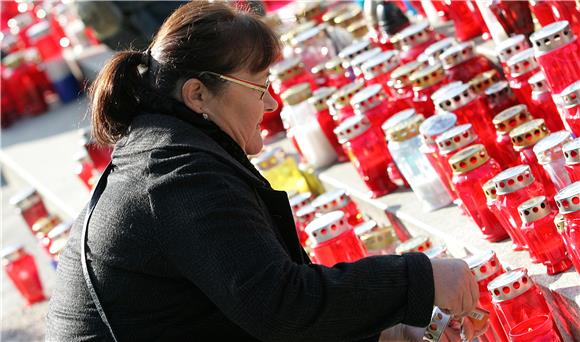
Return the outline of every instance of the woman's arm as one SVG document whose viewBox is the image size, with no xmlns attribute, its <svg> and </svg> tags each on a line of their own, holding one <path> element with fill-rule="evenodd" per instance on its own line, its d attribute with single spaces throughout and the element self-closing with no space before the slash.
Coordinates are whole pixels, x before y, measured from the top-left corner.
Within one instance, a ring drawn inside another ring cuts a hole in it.
<svg viewBox="0 0 580 342">
<path fill-rule="evenodd" d="M 169 260 L 231 320 L 257 338 L 264 340 L 289 341 L 303 340 L 314 341 L 352 341 L 379 337 L 380 331 L 399 323 L 422 326 L 429 324 L 434 298 L 433 278 L 430 260 L 423 254 L 370 257 L 351 263 L 340 263 L 331 268 L 318 265 L 300 265 L 292 261 L 261 211 L 253 190 L 223 164 L 202 153 L 202 156 L 174 157 L 166 164 L 152 165 L 151 172 L 155 177 L 148 180 L 151 209 L 159 228 L 159 241 Z"/>
</svg>

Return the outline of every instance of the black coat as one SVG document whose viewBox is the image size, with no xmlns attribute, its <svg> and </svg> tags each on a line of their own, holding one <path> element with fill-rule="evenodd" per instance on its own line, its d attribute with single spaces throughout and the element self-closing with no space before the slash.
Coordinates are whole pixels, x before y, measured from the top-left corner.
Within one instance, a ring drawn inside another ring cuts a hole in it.
<svg viewBox="0 0 580 342">
<path fill-rule="evenodd" d="M 241 163 L 238 155 L 194 125 L 169 115 L 145 114 L 136 117 L 127 136 L 117 143 L 113 155 L 114 168 L 109 177 L 107 186 L 91 218 L 88 234 L 88 262 L 97 292 L 117 336 L 122 341 L 160 340 L 263 341 L 376 341 L 382 330 L 399 323 L 421 326 L 429 324 L 434 298 L 432 270 L 429 259 L 423 254 L 369 257 L 354 263 L 340 263 L 331 268 L 311 264 L 298 242 L 286 193 L 272 190 L 247 161 Z M 60 256 L 56 287 L 51 300 L 47 321 L 47 341 L 80 341 L 107 338 L 107 331 L 94 306 L 83 278 L 80 261 L 80 231 L 84 216 L 84 210 L 74 225 L 67 247 Z"/>
</svg>

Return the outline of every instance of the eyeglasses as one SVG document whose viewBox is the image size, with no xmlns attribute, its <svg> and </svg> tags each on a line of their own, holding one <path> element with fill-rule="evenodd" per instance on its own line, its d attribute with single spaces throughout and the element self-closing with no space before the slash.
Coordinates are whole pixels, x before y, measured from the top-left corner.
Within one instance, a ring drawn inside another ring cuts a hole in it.
<svg viewBox="0 0 580 342">
<path fill-rule="evenodd" d="M 263 100 L 265 93 L 269 91 L 270 83 L 269 78 L 264 85 L 262 85 L 252 82 L 233 77 L 234 76 L 227 76 L 212 72 L 207 71 L 203 73 L 210 74 L 223 80 L 230 82 L 258 91 L 260 94 L 259 100 Z"/>
</svg>

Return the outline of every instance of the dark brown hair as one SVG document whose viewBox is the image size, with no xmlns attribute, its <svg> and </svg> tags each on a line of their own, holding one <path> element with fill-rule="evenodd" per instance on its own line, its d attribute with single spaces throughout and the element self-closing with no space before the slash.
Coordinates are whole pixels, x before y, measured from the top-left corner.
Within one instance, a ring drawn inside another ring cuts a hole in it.
<svg viewBox="0 0 580 342">
<path fill-rule="evenodd" d="M 151 44 L 147 52 L 133 51 L 124 51 L 116 53 L 100 72 L 90 89 L 90 107 L 93 137 L 99 144 L 113 144 L 125 135 L 134 116 L 140 111 L 146 110 L 153 111 L 168 100 L 178 97 L 182 83 L 189 78 L 198 78 L 211 92 L 218 93 L 225 83 L 220 80 L 202 71 L 209 71 L 222 74 L 228 74 L 244 69 L 253 72 L 260 72 L 267 69 L 279 56 L 280 48 L 278 40 L 274 32 L 255 16 L 245 11 L 235 9 L 221 2 L 207 2 L 193 1 L 185 4 L 175 11 L 162 25 Z"/>
</svg>

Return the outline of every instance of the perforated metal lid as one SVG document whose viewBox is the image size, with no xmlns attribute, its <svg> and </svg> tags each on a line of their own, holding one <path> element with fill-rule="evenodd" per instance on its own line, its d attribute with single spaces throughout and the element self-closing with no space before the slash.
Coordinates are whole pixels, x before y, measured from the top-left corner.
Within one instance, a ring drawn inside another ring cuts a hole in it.
<svg viewBox="0 0 580 342">
<path fill-rule="evenodd" d="M 399 43 L 402 50 L 405 51 L 410 49 L 415 46 L 422 44 L 430 40 L 433 36 L 429 23 L 427 21 L 423 21 L 416 24 L 411 25 L 404 29 L 393 37 Z"/>
<path fill-rule="evenodd" d="M 580 81 L 576 81 L 576 82 L 565 88 L 559 95 L 560 99 L 560 103 L 566 108 L 570 108 L 576 106 L 580 104 Z"/>
<path fill-rule="evenodd" d="M 556 49 L 567 44 L 576 38 L 573 32 L 570 28 L 568 21 L 559 21 L 545 26 L 534 33 L 529 38 L 536 53 L 539 54 L 545 53 Z"/>
<path fill-rule="evenodd" d="M 350 101 L 354 95 L 365 87 L 364 83 L 359 81 L 355 81 L 344 86 L 334 93 L 329 101 L 328 100 L 329 106 L 333 104 L 335 109 L 339 110 L 349 105 L 350 105 Z"/>
<path fill-rule="evenodd" d="M 339 125 L 334 129 L 334 132 L 337 137 L 339 143 L 343 144 L 352 139 L 359 136 L 365 132 L 371 127 L 371 123 L 367 117 L 363 115 L 356 115 L 346 119 Z"/>
<path fill-rule="evenodd" d="M 528 111 L 526 105 L 518 105 L 507 108 L 495 116 L 492 121 L 498 134 L 508 134 L 512 130 L 522 124 L 532 119 L 531 115 Z"/>
<path fill-rule="evenodd" d="M 454 88 L 463 84 L 463 82 L 459 81 L 454 81 L 442 86 L 431 95 L 431 99 L 434 103 L 438 103 L 437 100 L 438 99 L 442 97 L 449 91 Z"/>
<path fill-rule="evenodd" d="M 580 138 L 577 138 L 567 143 L 563 146 L 562 150 L 565 158 L 566 164 L 571 165 L 575 165 L 580 163 Z"/>
<path fill-rule="evenodd" d="M 308 103 L 312 104 L 318 112 L 328 109 L 328 105 L 327 102 L 337 90 L 336 88 L 332 87 L 322 87 L 314 91 L 313 95 L 308 99 Z"/>
<path fill-rule="evenodd" d="M 500 102 L 506 98 L 515 97 L 507 81 L 500 81 L 487 88 L 484 92 L 487 97 L 487 99 L 490 103 L 495 104 L 502 103 Z"/>
<path fill-rule="evenodd" d="M 344 189 L 337 189 L 322 194 L 312 201 L 311 204 L 316 210 L 320 212 L 325 213 L 341 209 L 345 206 L 351 201 L 349 197 Z"/>
<path fill-rule="evenodd" d="M 306 205 L 300 209 L 296 212 L 296 217 L 297 221 L 303 225 L 305 225 L 312 221 L 315 218 L 317 211 L 310 203 Z"/>
<path fill-rule="evenodd" d="M 509 60 L 509 58 L 518 53 L 531 47 L 526 37 L 522 34 L 518 34 L 500 42 L 496 46 L 496 52 L 499 57 L 501 61 L 505 62 Z"/>
<path fill-rule="evenodd" d="M 407 253 L 416 252 L 424 252 L 431 248 L 432 244 L 430 240 L 427 236 L 420 235 L 410 239 L 400 244 L 396 249 L 396 253 L 400 255 Z"/>
<path fill-rule="evenodd" d="M 469 84 L 474 91 L 478 94 L 482 94 L 488 88 L 494 84 L 500 81 L 501 77 L 497 71 L 498 70 L 492 69 L 479 74 L 471 80 L 470 79 Z"/>
<path fill-rule="evenodd" d="M 434 342 L 438 342 L 441 338 L 451 319 L 451 316 L 445 313 L 440 309 L 438 307 L 434 307 L 430 323 L 426 329 L 423 337 L 423 341 Z"/>
<path fill-rule="evenodd" d="M 482 189 L 488 201 L 493 201 L 497 199 L 497 191 L 495 187 L 495 184 L 492 178 L 487 181 L 483 184 Z"/>
<path fill-rule="evenodd" d="M 351 25 L 356 22 L 364 19 L 360 7 L 356 7 L 358 8 L 353 8 L 353 10 L 345 12 L 341 14 L 334 18 L 334 23 L 339 26 L 345 29 Z"/>
<path fill-rule="evenodd" d="M 460 64 L 474 57 L 474 42 L 465 42 L 460 44 L 452 46 L 445 50 L 439 57 L 443 65 L 444 69 L 450 69 L 455 66 Z"/>
<path fill-rule="evenodd" d="M 447 49 L 452 46 L 457 44 L 456 38 L 450 37 L 438 41 L 430 45 L 425 49 L 424 53 L 428 58 L 430 64 L 440 63 L 440 55 Z"/>
<path fill-rule="evenodd" d="M 409 80 L 413 86 L 413 90 L 418 91 L 432 86 L 439 83 L 445 79 L 445 73 L 441 65 L 442 64 L 433 64 L 435 65 L 430 65 L 416 71 L 409 76 Z"/>
<path fill-rule="evenodd" d="M 495 252 L 491 250 L 485 252 L 469 256 L 465 260 L 474 276 L 478 282 L 487 279 L 497 273 L 501 270 L 501 265 L 499 261 Z"/>
<path fill-rule="evenodd" d="M 38 39 L 50 34 L 50 24 L 48 21 L 44 21 L 33 25 L 26 31 L 26 36 L 34 42 Z"/>
<path fill-rule="evenodd" d="M 564 155 L 562 149 L 565 144 L 572 141 L 573 139 L 571 135 L 568 131 L 559 131 L 550 134 L 546 137 L 537 142 L 533 148 L 533 152 L 534 152 L 540 164 L 546 164 L 559 159 L 563 159 Z"/>
<path fill-rule="evenodd" d="M 448 161 L 454 174 L 461 174 L 466 173 L 475 169 L 485 164 L 490 158 L 483 144 L 476 144 L 465 148 L 454 154 Z"/>
<path fill-rule="evenodd" d="M 317 26 L 310 28 L 300 33 L 295 37 L 291 40 L 291 44 L 295 46 L 304 44 L 308 44 L 309 40 L 315 39 L 325 34 L 324 29 L 320 26 Z"/>
<path fill-rule="evenodd" d="M 387 130 L 386 135 L 388 141 L 400 142 L 409 140 L 419 135 L 419 127 L 425 118 L 421 115 L 417 115 L 405 120 L 400 122 Z"/>
<path fill-rule="evenodd" d="M 550 90 L 545 75 L 542 71 L 538 71 L 538 72 L 528 79 L 528 84 L 531 85 L 533 92 L 539 93 L 543 93 L 551 91 Z"/>
<path fill-rule="evenodd" d="M 351 106 L 352 106 L 356 113 L 362 114 L 371 109 L 377 106 L 383 102 L 387 97 L 381 85 L 377 84 L 365 88 L 354 94 L 350 101 Z"/>
<path fill-rule="evenodd" d="M 501 172 L 492 179 L 498 195 L 508 194 L 514 192 L 532 184 L 535 180 L 530 168 L 529 165 L 519 165 L 514 167 L 509 168 Z"/>
<path fill-rule="evenodd" d="M 513 129 L 509 134 L 511 140 L 515 150 L 517 151 L 527 147 L 535 145 L 538 141 L 547 136 L 550 132 L 545 123 L 543 119 L 535 119 L 530 121 L 529 121 L 522 124 Z"/>
<path fill-rule="evenodd" d="M 397 67 L 399 63 L 399 56 L 397 51 L 393 50 L 385 51 L 373 57 L 361 65 L 361 69 L 366 80 L 373 79 L 383 74 L 387 73 Z"/>
<path fill-rule="evenodd" d="M 277 166 L 283 161 L 285 157 L 285 153 L 281 147 L 277 147 L 266 150 L 256 157 L 252 159 L 252 163 L 262 171 L 265 171 Z"/>
<path fill-rule="evenodd" d="M 393 70 L 390 76 L 392 85 L 395 89 L 399 89 L 411 85 L 410 77 L 412 73 L 422 67 L 422 63 L 415 61 L 408 63 L 403 65 Z"/>
<path fill-rule="evenodd" d="M 499 276 L 488 284 L 488 290 L 491 294 L 494 302 L 500 302 L 512 299 L 517 297 L 524 293 L 533 286 L 533 281 L 528 277 L 526 268 L 519 268 L 508 272 L 507 272 Z"/>
<path fill-rule="evenodd" d="M 340 211 L 334 211 L 327 213 L 320 217 L 315 219 L 306 226 L 305 231 L 314 242 L 318 244 L 334 239 L 350 229 L 352 229 L 346 220 L 344 212 Z"/>
<path fill-rule="evenodd" d="M 360 236 L 378 229 L 380 229 L 376 221 L 372 220 L 368 220 L 354 227 L 355 234 L 360 237 Z"/>
<path fill-rule="evenodd" d="M 10 198 L 9 203 L 16 207 L 20 210 L 24 211 L 28 209 L 42 200 L 36 189 L 31 187 L 23 190 L 19 192 Z"/>
<path fill-rule="evenodd" d="M 299 193 L 296 195 L 292 196 L 289 200 L 290 205 L 293 212 L 296 213 L 302 208 L 308 204 L 312 201 L 313 197 L 312 193 L 308 192 L 302 192 L 304 193 Z"/>
<path fill-rule="evenodd" d="M 0 251 L 0 256 L 2 260 L 3 265 L 5 266 L 17 260 L 23 255 L 26 253 L 23 244 L 18 243 L 18 244 L 9 245 L 5 247 L 3 247 Z"/>
<path fill-rule="evenodd" d="M 524 223 L 530 223 L 541 219 L 547 216 L 551 213 L 551 207 L 546 197 L 544 196 L 537 196 L 526 201 L 518 206 L 517 210 Z"/>
<path fill-rule="evenodd" d="M 556 195 L 554 199 L 561 214 L 566 214 L 575 212 L 580 210 L 580 181 L 577 181 L 560 190 Z"/>
<path fill-rule="evenodd" d="M 343 62 L 350 63 L 350 61 L 360 54 L 371 49 L 372 48 L 370 40 L 365 40 L 355 42 L 341 50 L 338 55 L 342 60 Z"/>
<path fill-rule="evenodd" d="M 379 48 L 374 48 L 360 54 L 353 59 L 350 63 L 350 65 L 353 69 L 355 76 L 359 76 L 362 72 L 361 67 L 364 63 L 368 61 L 372 58 L 378 55 L 382 50 Z"/>
<path fill-rule="evenodd" d="M 345 70 L 345 68 L 343 65 L 343 61 L 342 59 L 338 57 L 334 57 L 328 61 L 324 64 L 325 69 L 329 75 L 338 76 L 344 74 Z"/>
<path fill-rule="evenodd" d="M 366 22 L 367 21 L 361 20 L 360 20 L 353 23 L 346 28 L 348 32 L 352 34 L 355 39 L 363 39 L 369 32 L 369 27 Z"/>
<path fill-rule="evenodd" d="M 562 214 L 558 213 L 554 218 L 554 224 L 559 234 L 563 234 L 565 232 L 566 228 L 566 222 L 564 217 Z"/>
<path fill-rule="evenodd" d="M 516 54 L 510 58 L 507 62 L 508 67 L 510 71 L 511 77 L 517 77 L 533 71 L 538 69 L 538 65 L 536 60 L 534 56 L 534 50 L 530 48 Z"/>
<path fill-rule="evenodd" d="M 436 138 L 436 143 L 438 147 L 441 154 L 447 154 L 465 147 L 470 144 L 477 139 L 477 135 L 474 132 L 471 124 L 462 124 L 464 125 L 457 126 L 450 129 Z"/>
<path fill-rule="evenodd" d="M 448 252 L 448 248 L 444 245 L 436 245 L 426 251 L 425 252 L 425 253 L 429 259 L 436 259 L 447 258 L 449 257 Z"/>
<path fill-rule="evenodd" d="M 407 120 L 413 117 L 418 115 L 415 109 L 414 108 L 410 108 L 396 113 L 390 118 L 383 123 L 381 127 L 382 129 L 385 133 L 391 128 L 402 122 Z"/>
<path fill-rule="evenodd" d="M 445 111 L 453 112 L 458 109 L 468 104 L 474 100 L 478 95 L 470 88 L 468 84 L 464 84 L 457 86 L 450 89 L 447 92 L 437 99 L 435 104 L 441 109 Z"/>
<path fill-rule="evenodd" d="M 280 95 L 285 105 L 296 105 L 305 101 L 312 96 L 312 92 L 311 87 L 309 83 L 300 83 L 289 88 Z"/>
<path fill-rule="evenodd" d="M 334 24 L 334 19 L 339 16 L 354 9 L 357 6 L 354 4 L 346 4 L 343 3 L 339 4 L 322 15 L 322 21 L 330 24 Z"/>
<path fill-rule="evenodd" d="M 430 145 L 436 144 L 435 139 L 440 135 L 450 129 L 455 125 L 457 121 L 457 117 L 455 114 L 448 112 L 443 113 L 434 115 L 428 118 L 423 122 L 419 128 L 420 133 L 424 143 Z"/>
</svg>

